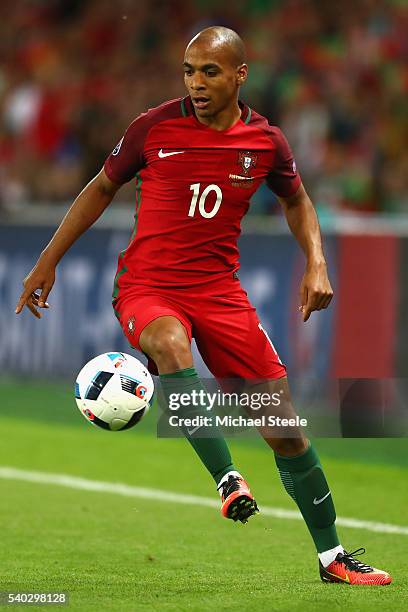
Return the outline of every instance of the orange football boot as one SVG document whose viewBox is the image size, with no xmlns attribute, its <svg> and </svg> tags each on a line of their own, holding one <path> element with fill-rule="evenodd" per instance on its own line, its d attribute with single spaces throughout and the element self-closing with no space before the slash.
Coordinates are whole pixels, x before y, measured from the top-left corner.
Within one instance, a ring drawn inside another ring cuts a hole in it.
<svg viewBox="0 0 408 612">
<path fill-rule="evenodd" d="M 325 569 L 319 560 L 320 577 L 323 582 L 340 583 L 354 585 L 389 585 L 392 581 L 391 576 L 386 572 L 362 563 L 353 557 L 365 553 L 365 548 L 360 548 L 350 553 L 345 552 L 337 555 L 335 560 Z"/>
<path fill-rule="evenodd" d="M 227 481 L 224 481 L 218 488 L 221 492 L 222 503 L 221 512 L 224 517 L 235 521 L 239 520 L 243 523 L 247 522 L 248 518 L 259 511 L 256 501 L 251 493 L 248 485 L 244 479 L 240 476 L 230 475 Z"/>
</svg>

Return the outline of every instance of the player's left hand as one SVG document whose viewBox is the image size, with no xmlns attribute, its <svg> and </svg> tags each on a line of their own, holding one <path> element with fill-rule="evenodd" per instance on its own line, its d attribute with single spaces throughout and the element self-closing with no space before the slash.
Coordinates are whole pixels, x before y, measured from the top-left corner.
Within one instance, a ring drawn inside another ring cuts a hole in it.
<svg viewBox="0 0 408 612">
<path fill-rule="evenodd" d="M 328 276 L 326 262 L 308 265 L 303 277 L 300 288 L 300 299 L 301 305 L 299 309 L 303 316 L 304 323 L 309 319 L 311 312 L 327 308 L 331 301 L 333 296 L 333 291 Z"/>
</svg>

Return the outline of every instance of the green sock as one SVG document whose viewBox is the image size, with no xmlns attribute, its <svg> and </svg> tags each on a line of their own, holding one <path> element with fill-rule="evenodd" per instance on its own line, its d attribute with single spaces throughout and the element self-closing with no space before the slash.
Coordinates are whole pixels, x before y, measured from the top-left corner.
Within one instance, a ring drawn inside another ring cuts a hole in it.
<svg viewBox="0 0 408 612">
<path fill-rule="evenodd" d="M 297 504 L 301 512 L 319 553 L 340 545 L 335 526 L 336 514 L 331 494 L 318 457 L 314 449 L 311 445 L 303 454 L 292 457 L 285 457 L 275 454 L 275 460 L 285 489 Z"/>
<path fill-rule="evenodd" d="M 226 473 L 236 469 L 233 464 L 229 450 L 224 438 L 220 435 L 216 437 L 203 438 L 187 437 L 189 442 L 217 484 Z M 205 390 L 200 380 L 194 367 L 190 367 L 170 374 L 159 375 L 166 402 L 172 393 L 191 393 L 194 389 L 198 392 Z M 209 415 L 204 407 L 188 407 L 183 407 L 183 417 L 190 410 L 190 414 L 194 409 L 194 415 L 200 414 Z M 214 436 L 217 434 L 214 429 Z"/>
</svg>

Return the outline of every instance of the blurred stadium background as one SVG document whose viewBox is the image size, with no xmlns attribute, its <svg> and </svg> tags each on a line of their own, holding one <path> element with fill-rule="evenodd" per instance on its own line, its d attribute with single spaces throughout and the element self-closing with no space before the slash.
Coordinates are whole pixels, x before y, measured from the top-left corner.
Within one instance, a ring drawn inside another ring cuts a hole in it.
<svg viewBox="0 0 408 612">
<path fill-rule="evenodd" d="M 304 182 L 318 210 L 336 296 L 329 310 L 312 316 L 307 325 L 302 325 L 297 311 L 299 282 L 304 258 L 287 231 L 277 202 L 266 188 L 258 192 L 245 222 L 241 245 L 241 279 L 293 377 L 395 378 L 408 376 L 408 155 L 407 92 L 408 12 L 405 0 L 345 0 L 339 4 L 322 0 L 239 0 L 221 5 L 218 0 L 169 1 L 94 0 L 3 0 L 0 10 L 0 362 L 2 452 L 0 465 L 75 474 L 96 479 L 122 480 L 138 485 L 171 488 L 163 475 L 173 463 L 172 489 L 214 495 L 205 473 L 189 488 L 199 469 L 179 440 L 164 448 L 143 428 L 125 434 L 127 442 L 100 437 L 75 413 L 72 379 L 85 361 L 106 350 L 129 350 L 110 306 L 110 296 L 118 252 L 126 246 L 133 223 L 134 185 L 124 187 L 100 222 L 75 245 L 59 266 L 57 282 L 49 300 L 52 306 L 39 323 L 27 311 L 18 317 L 13 314 L 21 283 L 75 195 L 95 175 L 131 120 L 139 113 L 167 99 L 184 95 L 181 65 L 185 44 L 200 28 L 219 23 L 236 29 L 247 43 L 250 77 L 241 95 L 246 102 L 282 128 L 291 143 Z M 318 445 L 340 492 L 340 513 L 404 525 L 406 497 L 402 484 L 408 462 L 405 440 L 319 441 Z M 33 504 L 34 523 L 41 534 L 40 516 L 58 522 L 40 503 L 34 485 L 0 481 L 3 523 L 15 526 L 7 541 L 17 555 L 7 574 L 11 587 L 33 584 L 44 553 L 39 546 L 24 563 L 19 518 L 35 544 L 20 505 Z M 252 440 L 234 446 L 268 503 L 292 508 L 277 484 L 271 501 L 261 474 L 264 455 Z M 404 546 L 400 536 L 364 534 L 382 561 L 391 539 L 390 562 Z M 145 471 L 115 472 L 123 447 Z M 382 480 L 394 483 L 390 507 L 382 497 Z M 175 609 L 189 609 L 186 603 L 177 607 L 178 573 L 169 588 L 175 598 Z M 82 549 L 85 578 L 93 562 Z M 284 540 L 284 546 L 300 547 L 296 526 L 292 542 Z M 54 568 L 48 576 L 44 566 L 43 587 L 51 575 L 64 577 Z M 59 512 L 75 503 L 74 498 L 60 502 Z M 400 609 L 397 602 L 384 602 L 381 609 Z M 126 544 L 118 539 L 118 563 Z M 164 515 L 152 513 L 152 522 L 161 523 Z M 91 544 L 98 550 L 98 524 Z M 157 592 L 168 576 L 159 574 Z M 241 577 L 250 587 L 251 571 Z M 262 546 L 263 530 L 260 526 L 257 546 Z M 106 502 L 107 516 L 117 511 Z M 192 543 L 179 553 L 188 557 Z M 116 609 L 139 609 L 130 603 Z M 349 495 L 353 500 L 351 509 L 344 503 Z M 353 485 L 343 474 L 354 474 Z M 287 563 L 282 556 L 277 572 Z M 95 565 L 95 572 L 110 571 Z M 123 586 L 118 577 L 118 598 Z M 94 608 L 108 609 L 106 602 Z"/>
<path fill-rule="evenodd" d="M 284 130 L 295 151 L 305 181 L 318 207 L 326 214 L 348 211 L 371 212 L 406 212 L 407 196 L 405 183 L 408 172 L 406 109 L 407 81 L 407 16 L 405 0 L 345 0 L 339 4 L 320 0 L 241 0 L 221 6 L 217 0 L 154 0 L 150 2 L 96 0 L 3 0 L 2 7 L 0 58 L 1 131 L 0 150 L 0 198 L 2 213 L 14 213 L 29 203 L 65 203 L 95 174 L 124 129 L 137 114 L 168 99 L 182 95 L 181 63 L 186 42 L 199 30 L 214 23 L 223 23 L 239 31 L 247 44 L 251 76 L 242 94 L 247 102 Z M 253 213 L 278 214 L 269 193 L 259 194 Z M 120 194 L 123 201 L 133 201 L 132 187 Z"/>
</svg>

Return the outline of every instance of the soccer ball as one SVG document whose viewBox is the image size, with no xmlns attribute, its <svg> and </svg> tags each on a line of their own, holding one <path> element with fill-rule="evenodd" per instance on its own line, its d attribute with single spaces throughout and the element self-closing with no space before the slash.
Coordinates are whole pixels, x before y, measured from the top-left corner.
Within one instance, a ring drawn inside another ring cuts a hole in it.
<svg viewBox="0 0 408 612">
<path fill-rule="evenodd" d="M 75 395 L 77 406 L 87 421 L 104 429 L 115 431 L 127 429 L 137 424 L 149 408 L 154 391 L 154 384 L 151 376 L 143 364 L 137 359 L 127 354 L 118 352 L 112 352 L 99 355 L 88 362 L 79 372 L 75 385 Z"/>
</svg>

